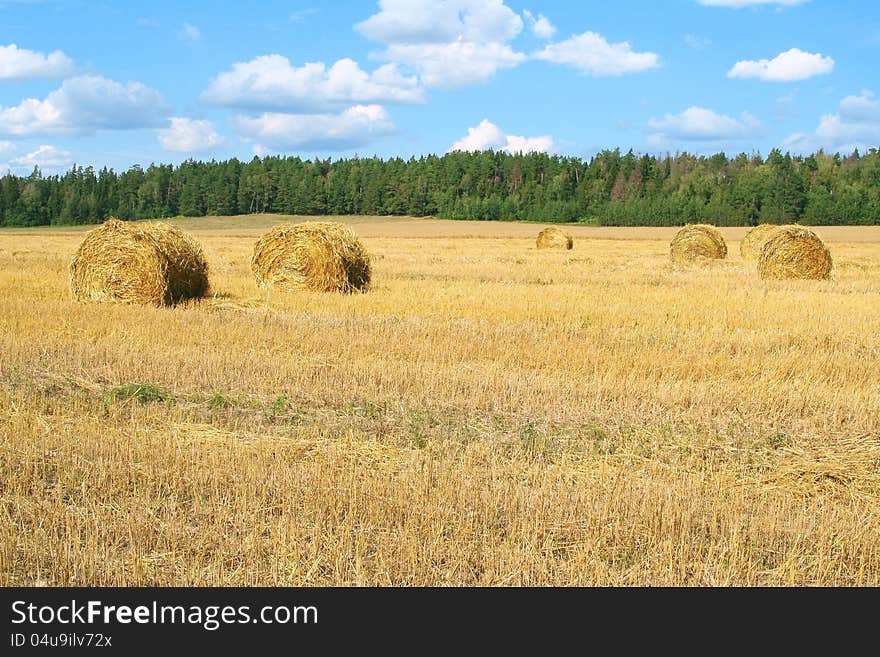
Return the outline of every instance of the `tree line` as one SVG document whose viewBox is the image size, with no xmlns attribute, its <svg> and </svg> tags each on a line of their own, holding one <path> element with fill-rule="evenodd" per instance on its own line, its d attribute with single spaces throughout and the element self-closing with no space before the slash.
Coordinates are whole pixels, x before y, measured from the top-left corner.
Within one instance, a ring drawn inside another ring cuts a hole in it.
<svg viewBox="0 0 880 657">
<path fill-rule="evenodd" d="M 165 217 L 265 213 L 312 215 L 409 215 L 459 219 L 589 223 L 598 225 L 667 226 L 699 221 L 728 226 L 784 223 L 857 225 L 880 224 L 880 151 L 872 148 L 868 153 L 793 155 L 774 150 L 765 158 L 758 154 L 697 156 L 686 153 L 658 156 L 606 150 L 587 160 L 543 153 L 459 152 L 408 159 L 353 158 L 337 160 L 271 156 L 244 162 L 237 159 L 203 162 L 191 160 L 175 165 L 134 166 L 120 174 L 112 169 L 75 166 L 62 175 L 43 176 L 37 167 L 29 176 L 4 175 L 0 180 L 0 226 L 99 223 L 111 215 L 124 219 L 152 219 Z"/>
</svg>

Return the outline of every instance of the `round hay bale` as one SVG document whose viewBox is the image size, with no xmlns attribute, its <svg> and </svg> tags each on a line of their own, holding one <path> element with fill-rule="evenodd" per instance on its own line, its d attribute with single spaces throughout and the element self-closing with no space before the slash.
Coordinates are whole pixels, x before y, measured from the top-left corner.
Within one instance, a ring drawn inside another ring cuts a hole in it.
<svg viewBox="0 0 880 657">
<path fill-rule="evenodd" d="M 541 231 L 537 237 L 536 244 L 538 249 L 565 249 L 569 250 L 573 248 L 573 238 L 567 231 L 555 226 L 549 226 Z"/>
<path fill-rule="evenodd" d="M 146 223 L 124 222 L 111 217 L 100 226 L 87 234 L 72 259 L 69 268 L 71 294 L 76 301 L 110 302 L 155 305 L 170 305 L 186 299 L 203 297 L 209 290 L 207 263 L 200 244 L 179 228 L 162 222 Z"/>
<path fill-rule="evenodd" d="M 670 244 L 670 257 L 674 263 L 691 264 L 706 260 L 723 259 L 727 257 L 727 247 L 722 234 L 716 227 L 706 224 L 689 224 L 680 229 Z"/>
<path fill-rule="evenodd" d="M 771 233 L 780 226 L 772 224 L 761 224 L 751 228 L 746 232 L 740 245 L 740 253 L 744 260 L 752 262 L 756 260 L 765 240 L 769 237 Z"/>
<path fill-rule="evenodd" d="M 757 259 L 758 272 L 762 279 L 804 279 L 821 280 L 829 277 L 833 264 L 830 253 L 820 238 L 812 231 L 801 226 L 793 225 L 779 227 L 771 236 L 764 241 Z"/>
<path fill-rule="evenodd" d="M 334 291 L 351 292 L 365 290 L 369 285 L 371 277 L 370 258 L 363 245 L 354 232 L 344 224 L 333 222 L 306 222 L 308 223 L 278 225 L 268 231 L 256 242 L 251 264 L 258 286 L 290 290 Z"/>
</svg>

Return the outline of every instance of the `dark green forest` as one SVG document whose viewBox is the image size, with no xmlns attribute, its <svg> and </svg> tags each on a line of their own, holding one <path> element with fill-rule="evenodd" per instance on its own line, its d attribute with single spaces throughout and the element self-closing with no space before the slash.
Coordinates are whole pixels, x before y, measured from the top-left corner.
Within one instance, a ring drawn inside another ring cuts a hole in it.
<svg viewBox="0 0 880 657">
<path fill-rule="evenodd" d="M 774 149 L 767 157 L 742 154 L 731 159 L 722 153 L 708 157 L 683 154 L 660 157 L 605 150 L 589 160 L 538 153 L 518 155 L 490 151 L 404 159 L 357 158 L 336 160 L 269 157 L 208 163 L 189 160 L 179 165 L 135 166 L 124 172 L 75 166 L 63 175 L 43 176 L 37 168 L 30 176 L 6 175 L 0 179 L 0 226 L 99 223 L 110 215 L 125 219 L 264 213 L 315 215 L 337 214 L 436 216 L 449 219 L 516 220 L 643 226 L 679 225 L 697 221 L 729 226 L 767 223 L 880 225 L 880 151 L 873 149 L 866 154 L 793 156 Z"/>
</svg>

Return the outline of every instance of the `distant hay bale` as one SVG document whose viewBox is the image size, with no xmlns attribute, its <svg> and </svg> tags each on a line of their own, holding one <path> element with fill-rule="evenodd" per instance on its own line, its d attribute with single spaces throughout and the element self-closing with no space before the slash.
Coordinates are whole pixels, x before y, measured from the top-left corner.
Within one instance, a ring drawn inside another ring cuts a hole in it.
<svg viewBox="0 0 880 657">
<path fill-rule="evenodd" d="M 573 238 L 567 231 L 555 226 L 551 226 L 544 229 L 538 234 L 536 243 L 538 249 L 548 249 L 552 248 L 565 249 L 569 250 L 573 248 Z"/>
<path fill-rule="evenodd" d="M 743 259 L 752 262 L 756 261 L 761 248 L 764 242 L 779 226 L 772 224 L 761 224 L 751 228 L 746 232 L 740 245 L 740 252 Z"/>
<path fill-rule="evenodd" d="M 290 290 L 334 291 L 351 292 L 365 290 L 369 285 L 371 278 L 370 258 L 361 242 L 353 231 L 343 224 L 334 222 L 306 222 L 308 223 L 278 225 L 267 232 L 256 242 L 251 264 L 258 286 Z"/>
<path fill-rule="evenodd" d="M 831 255 L 824 243 L 813 231 L 797 225 L 779 227 L 771 236 L 764 241 L 757 259 L 758 272 L 762 279 L 808 279 L 819 280 L 828 278 L 833 266 Z"/>
<path fill-rule="evenodd" d="M 670 245 L 670 256 L 673 262 L 679 264 L 692 264 L 707 260 L 724 259 L 727 255 L 727 247 L 723 236 L 719 230 L 713 226 L 705 224 L 688 224 L 681 229 L 673 239 Z"/>
<path fill-rule="evenodd" d="M 179 228 L 162 222 L 148 223 L 136 223 L 124 222 L 111 217 L 101 225 L 87 234 L 72 259 L 69 268 L 71 294 L 76 301 L 112 302 L 161 306 L 174 304 L 186 299 L 203 297 L 209 289 L 208 268 L 202 249 L 198 242 Z"/>
</svg>

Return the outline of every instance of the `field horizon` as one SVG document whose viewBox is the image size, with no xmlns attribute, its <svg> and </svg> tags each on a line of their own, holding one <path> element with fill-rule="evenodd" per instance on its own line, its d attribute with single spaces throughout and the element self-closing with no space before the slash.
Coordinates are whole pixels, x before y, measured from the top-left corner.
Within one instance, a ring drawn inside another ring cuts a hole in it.
<svg viewBox="0 0 880 657">
<path fill-rule="evenodd" d="M 128 221 L 140 223 L 154 221 L 166 222 L 190 231 L 258 231 L 257 235 L 277 224 L 316 221 L 334 221 L 355 227 L 362 237 L 465 237 L 502 239 L 507 238 L 534 238 L 541 229 L 548 226 L 558 226 L 583 239 L 658 241 L 669 242 L 682 226 L 599 226 L 577 222 L 561 223 L 534 221 L 447 219 L 401 215 L 298 215 L 266 213 L 239 215 L 215 215 L 199 217 L 180 216 L 152 219 L 133 219 Z M 810 230 L 819 231 L 824 242 L 880 242 L 880 225 L 873 226 L 809 225 Z M 33 226 L 0 226 L 0 234 L 25 234 L 82 233 L 95 229 L 99 224 L 55 225 Z M 752 226 L 717 226 L 727 240 L 739 242 Z"/>
</svg>

